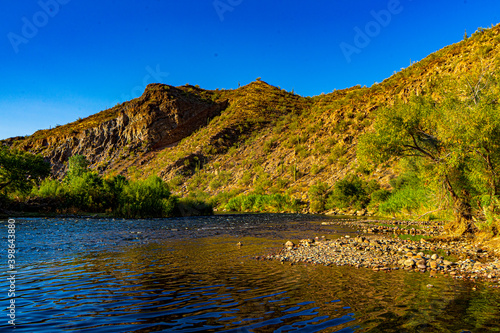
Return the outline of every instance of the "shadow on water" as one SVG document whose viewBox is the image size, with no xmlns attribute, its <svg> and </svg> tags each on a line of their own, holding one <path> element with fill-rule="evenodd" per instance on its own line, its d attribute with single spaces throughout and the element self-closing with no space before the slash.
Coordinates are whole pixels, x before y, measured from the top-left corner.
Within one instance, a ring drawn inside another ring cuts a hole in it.
<svg viewBox="0 0 500 333">
<path fill-rule="evenodd" d="M 223 220 L 213 219 L 175 222 L 156 220 L 149 221 L 37 220 L 19 221 L 18 237 L 22 262 L 17 283 L 19 292 L 16 299 L 18 324 L 16 330 L 20 332 L 56 332 L 60 331 L 99 332 L 209 332 L 213 331 L 242 332 L 458 332 L 466 329 L 479 332 L 499 330 L 499 292 L 478 285 L 475 292 L 471 284 L 442 277 L 432 278 L 425 274 L 401 272 L 383 273 L 345 267 L 282 264 L 274 261 L 258 261 L 253 258 L 283 244 L 282 236 L 294 235 L 304 227 L 303 233 L 331 233 L 333 229 L 319 229 L 320 224 L 298 219 L 290 223 L 294 228 L 278 227 L 275 223 L 287 224 L 288 220 L 263 219 L 258 224 L 240 217 L 228 222 L 226 215 Z M 235 246 L 238 241 L 243 243 L 242 247 Z M 8 325 L 0 321 L 0 328 Z"/>
</svg>

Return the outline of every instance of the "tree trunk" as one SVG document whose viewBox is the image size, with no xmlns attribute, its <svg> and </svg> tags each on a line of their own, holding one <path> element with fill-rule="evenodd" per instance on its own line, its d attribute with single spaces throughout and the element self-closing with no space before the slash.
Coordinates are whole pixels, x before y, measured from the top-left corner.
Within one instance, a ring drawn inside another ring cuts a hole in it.
<svg viewBox="0 0 500 333">
<path fill-rule="evenodd" d="M 456 226 L 463 230 L 463 234 L 470 233 L 474 233 L 475 227 L 473 221 L 472 207 L 470 203 L 459 196 L 458 196 L 450 182 L 447 175 L 445 178 L 445 187 L 452 197 L 454 213 L 456 218 Z"/>
</svg>

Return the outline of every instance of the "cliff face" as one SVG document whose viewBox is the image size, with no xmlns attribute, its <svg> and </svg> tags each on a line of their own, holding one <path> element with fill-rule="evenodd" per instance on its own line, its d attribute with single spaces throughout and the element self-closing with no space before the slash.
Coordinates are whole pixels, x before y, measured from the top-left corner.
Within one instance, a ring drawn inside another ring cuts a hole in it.
<svg viewBox="0 0 500 333">
<path fill-rule="evenodd" d="M 186 137 L 207 123 L 209 119 L 219 115 L 228 105 L 227 101 L 215 102 L 173 87 L 161 84 L 150 84 L 141 97 L 122 104 L 110 110 L 103 111 L 109 119 L 99 122 L 92 126 L 92 119 L 100 116 L 99 114 L 80 120 L 74 124 L 69 124 L 50 131 L 41 131 L 36 133 L 31 137 L 10 139 L 5 142 L 19 148 L 42 154 L 52 165 L 55 175 L 62 176 L 66 168 L 65 164 L 70 157 L 76 154 L 85 155 L 93 167 L 99 171 L 104 172 L 132 154 L 141 154 L 173 144 Z"/>
</svg>

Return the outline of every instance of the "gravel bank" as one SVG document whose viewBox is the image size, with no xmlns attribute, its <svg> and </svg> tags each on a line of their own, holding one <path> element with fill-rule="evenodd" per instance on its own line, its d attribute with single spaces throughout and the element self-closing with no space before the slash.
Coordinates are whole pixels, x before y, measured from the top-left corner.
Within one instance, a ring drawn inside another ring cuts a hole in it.
<svg viewBox="0 0 500 333">
<path fill-rule="evenodd" d="M 346 266 L 371 269 L 375 271 L 390 271 L 404 269 L 404 270 L 435 274 L 444 274 L 461 279 L 477 279 L 486 280 L 496 283 L 500 282 L 500 260 L 494 255 L 466 240 L 446 242 L 440 241 L 429 242 L 423 239 L 419 241 L 404 240 L 377 235 L 352 237 L 346 236 L 335 240 L 315 239 L 305 239 L 296 244 L 289 241 L 276 253 L 270 254 L 258 259 L 270 259 L 292 264 L 301 263 Z"/>
</svg>

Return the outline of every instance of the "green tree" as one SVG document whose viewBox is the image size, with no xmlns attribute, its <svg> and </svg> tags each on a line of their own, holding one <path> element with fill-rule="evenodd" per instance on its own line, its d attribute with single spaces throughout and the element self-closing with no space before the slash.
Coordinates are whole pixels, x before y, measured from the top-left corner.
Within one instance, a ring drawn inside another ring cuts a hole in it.
<svg viewBox="0 0 500 333">
<path fill-rule="evenodd" d="M 425 183 L 434 185 L 434 190 L 445 189 L 451 200 L 458 228 L 463 232 L 471 232 L 475 229 L 472 221 L 476 214 L 474 207 L 477 197 L 486 194 L 494 196 L 498 193 L 500 168 L 500 109 L 497 102 L 498 84 L 491 78 L 487 84 L 481 76 L 474 85 L 469 85 L 465 93 L 458 91 L 448 92 L 447 97 L 438 103 L 429 97 L 413 96 L 408 103 L 398 102 L 392 107 L 382 108 L 377 112 L 373 130 L 362 137 L 358 146 L 358 157 L 380 163 L 392 158 L 412 159 Z"/>
<path fill-rule="evenodd" d="M 72 179 L 83 176 L 85 173 L 90 172 L 89 165 L 89 163 L 85 156 L 76 154 L 78 155 L 71 156 L 68 160 L 68 170 L 64 180 L 67 182 L 71 182 Z"/>
<path fill-rule="evenodd" d="M 35 184 L 39 184 L 41 180 L 50 175 L 50 164 L 44 161 L 43 157 L 39 155 L 34 155 L 30 153 L 5 147 L 0 147 L 0 192 L 15 191 L 19 191 L 22 193 L 28 193 Z"/>
</svg>

